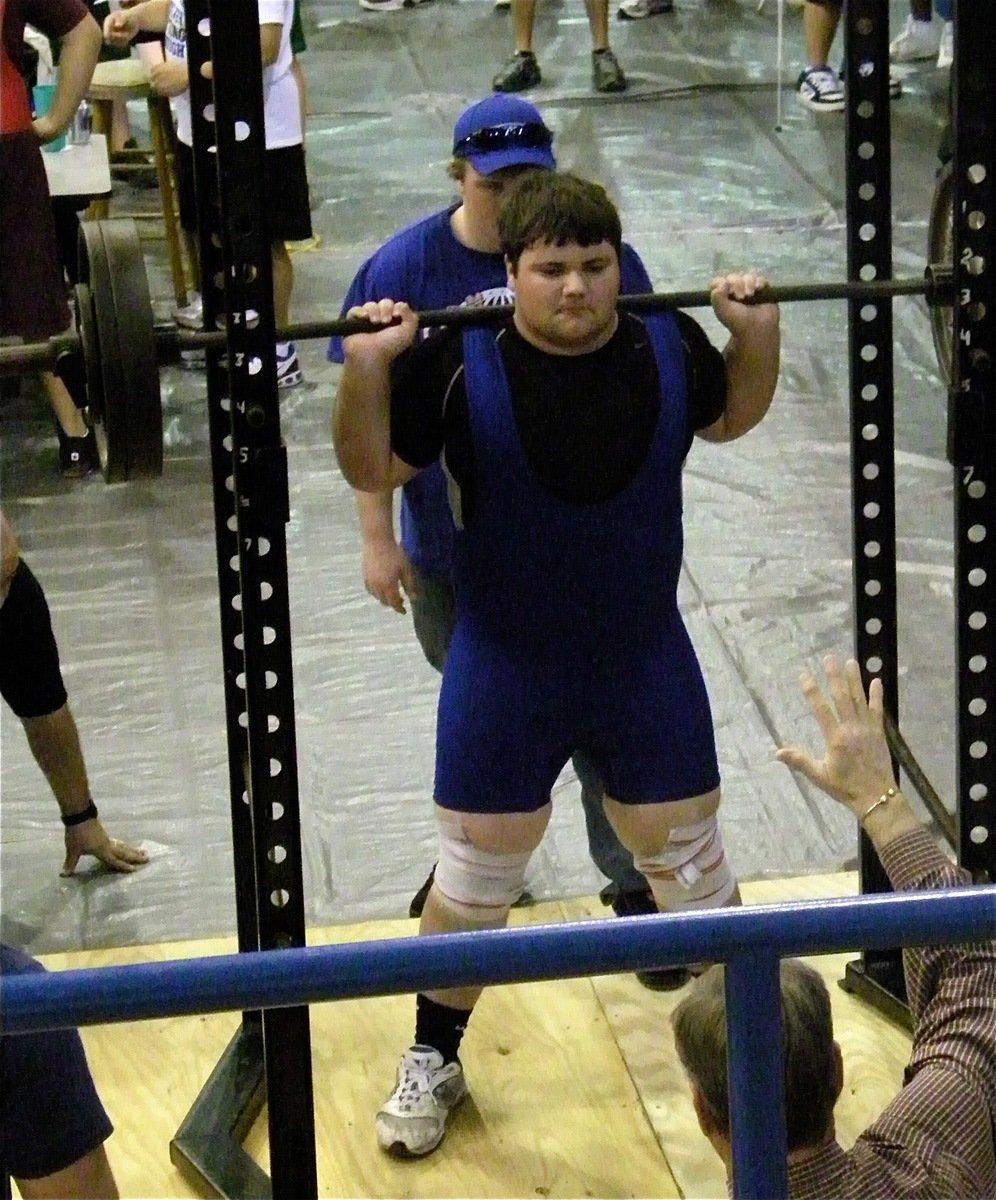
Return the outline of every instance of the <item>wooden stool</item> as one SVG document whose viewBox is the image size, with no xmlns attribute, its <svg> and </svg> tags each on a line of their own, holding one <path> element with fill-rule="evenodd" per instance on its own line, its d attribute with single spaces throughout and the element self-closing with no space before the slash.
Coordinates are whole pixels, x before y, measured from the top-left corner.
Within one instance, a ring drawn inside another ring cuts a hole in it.
<svg viewBox="0 0 996 1200">
<path fill-rule="evenodd" d="M 176 136 L 168 98 L 157 95 L 150 88 L 143 64 L 137 58 L 97 63 L 87 95 L 93 105 L 93 130 L 110 136 L 112 102 L 143 97 L 147 103 L 154 164 L 148 163 L 146 153 L 137 149 L 118 152 L 115 165 L 131 171 L 155 171 L 161 200 L 161 211 L 176 303 L 180 308 L 188 303 L 188 278 L 196 288 L 196 260 L 190 243 L 186 242 L 186 266 L 184 260 L 184 244 L 186 240 L 180 228 L 176 203 L 176 179 L 175 174 Z M 87 210 L 87 216 L 99 220 L 109 214 L 109 199 L 96 199 Z M 158 214 L 131 212 L 123 215 L 146 220 Z"/>
</svg>

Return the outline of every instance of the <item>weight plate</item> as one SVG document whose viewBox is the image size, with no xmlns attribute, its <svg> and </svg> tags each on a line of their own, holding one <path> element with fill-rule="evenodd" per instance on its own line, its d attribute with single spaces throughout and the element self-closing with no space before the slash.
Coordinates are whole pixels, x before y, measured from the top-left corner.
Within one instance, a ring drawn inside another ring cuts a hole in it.
<svg viewBox="0 0 996 1200">
<path fill-rule="evenodd" d="M 100 404 L 90 412 L 96 439 L 103 473 L 106 483 L 126 482 L 128 478 L 128 450 L 127 405 L 124 401 L 124 386 L 117 332 L 117 319 L 101 222 L 83 221 L 80 226 L 80 277 L 90 290 L 96 344 L 99 352 L 96 361 L 88 365 L 88 375 L 99 373 Z"/>
<path fill-rule="evenodd" d="M 82 222 L 80 229 L 80 277 L 89 288 L 98 356 L 88 363 L 88 374 L 98 381 L 96 391 L 100 402 L 91 411 L 104 477 L 109 484 L 162 475 L 162 414 L 152 309 L 137 228 L 133 220 Z"/>
<path fill-rule="evenodd" d="M 87 283 L 78 283 L 74 289 L 74 324 L 79 339 L 85 374 L 84 377 L 88 410 L 90 415 L 91 422 L 95 420 L 95 414 L 100 414 L 100 420 L 103 421 L 103 387 L 100 366 L 100 353 L 98 343 L 91 291 Z"/>
<path fill-rule="evenodd" d="M 930 213 L 928 235 L 928 262 L 954 270 L 953 231 L 953 182 L 952 165 L 949 161 L 942 169 L 937 178 Z M 930 319 L 935 351 L 942 376 L 950 384 L 952 379 L 953 363 L 954 313 L 952 304 L 944 305 L 930 305 Z"/>
<path fill-rule="evenodd" d="M 129 480 L 159 478 L 163 468 L 163 422 L 159 371 L 156 350 L 152 305 L 137 226 L 133 220 L 101 221 L 104 246 L 113 295 L 117 337 L 123 382 L 122 405 L 127 414 L 127 476 Z"/>
</svg>

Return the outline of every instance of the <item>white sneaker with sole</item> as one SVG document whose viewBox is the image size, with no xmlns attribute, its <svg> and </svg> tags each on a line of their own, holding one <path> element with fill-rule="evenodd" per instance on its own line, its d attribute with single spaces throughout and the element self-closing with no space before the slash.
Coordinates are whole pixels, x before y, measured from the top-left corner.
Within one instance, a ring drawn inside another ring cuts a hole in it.
<svg viewBox="0 0 996 1200">
<path fill-rule="evenodd" d="M 201 330 L 203 322 L 203 304 L 201 294 L 193 291 L 191 301 L 185 306 L 174 310 L 172 315 L 177 325 L 194 330 Z"/>
<path fill-rule="evenodd" d="M 468 1093 L 461 1064 L 455 1061 L 444 1065 L 442 1055 L 432 1047 L 416 1045 L 411 1047 L 402 1055 L 397 1071 L 395 1089 L 376 1116 L 376 1133 L 380 1148 L 398 1157 L 418 1157 L 432 1152 L 442 1141 L 448 1114 Z"/>
<path fill-rule="evenodd" d="M 941 27 L 932 20 L 922 21 L 910 15 L 907 19 L 903 30 L 891 41 L 889 49 L 890 57 L 893 62 L 904 63 L 932 59 L 937 55 L 942 34 Z"/>
<path fill-rule="evenodd" d="M 277 379 L 278 388 L 288 388 L 299 385 L 303 380 L 303 376 L 294 343 L 289 342 L 285 343 L 278 343 L 276 347 Z"/>
<path fill-rule="evenodd" d="M 636 20 L 645 19 L 655 15 L 674 12 L 674 0 L 621 0 L 617 12 L 618 19 L 625 20 Z"/>
<path fill-rule="evenodd" d="M 833 112 L 842 111 L 845 105 L 845 99 L 843 86 L 836 71 L 827 65 L 823 67 L 809 67 L 800 74 L 798 81 L 798 95 L 800 102 L 813 111 L 822 112 Z"/>
<path fill-rule="evenodd" d="M 427 0 L 358 0 L 360 7 L 366 10 L 375 12 L 394 11 L 413 7 L 421 3 L 427 2 Z"/>
</svg>

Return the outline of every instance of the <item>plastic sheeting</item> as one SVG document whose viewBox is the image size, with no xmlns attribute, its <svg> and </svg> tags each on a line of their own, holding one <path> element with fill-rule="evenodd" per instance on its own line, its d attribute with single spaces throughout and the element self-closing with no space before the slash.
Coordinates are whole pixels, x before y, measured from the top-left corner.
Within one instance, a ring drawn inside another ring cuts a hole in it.
<svg viewBox="0 0 996 1200">
<path fill-rule="evenodd" d="M 2 721 L 2 937 L 37 952 L 230 933 L 234 915 L 215 555 L 202 376 L 165 369 L 166 463 L 163 480 L 115 487 L 58 480 L 50 419 L 33 383 L 3 407 L 3 503 L 49 599 L 96 800 L 109 831 L 149 848 L 150 865 L 126 879 L 96 872 L 62 880 L 58 814 L 15 718 L 4 708 Z M 855 862 L 857 843 L 852 821 L 773 761 L 778 744 L 817 739 L 796 684 L 799 671 L 828 649 L 846 654 L 851 641 L 850 520 L 845 305 L 814 302 L 784 307 L 782 382 L 767 421 L 736 445 L 693 447 L 685 472 L 686 557 L 679 596 L 712 696 L 725 793 L 723 821 L 730 857 L 741 876 L 835 870 Z M 633 85 L 624 97 L 602 98 L 589 91 L 588 34 L 580 4 L 541 4 L 535 42 L 545 77 L 534 97 L 554 129 L 560 164 L 601 180 L 620 203 L 625 229 L 660 290 L 706 286 L 714 272 L 755 265 L 779 283 L 844 277 L 843 116 L 809 113 L 786 90 L 783 130 L 774 132 L 776 5 L 680 0 L 675 15 L 612 25 L 612 41 Z M 288 540 L 307 917 L 310 925 L 402 914 L 435 857 L 430 792 L 437 678 L 422 659 L 407 619 L 381 608 L 363 592 L 353 499 L 334 462 L 327 429 L 337 375 L 317 341 L 300 348 L 307 381 L 281 401 L 292 493 Z M 446 168 L 452 122 L 465 103 L 482 94 L 511 46 L 510 19 L 485 0 L 443 0 L 390 14 L 368 14 L 345 1 L 304 4 L 311 110 L 306 147 L 320 250 L 296 257 L 295 315 L 334 314 L 356 267 L 391 231 L 451 198 Z M 922 301 L 895 302 L 901 726 L 940 793 L 953 794 L 954 667 L 950 468 L 944 460 L 944 399 Z M 905 69 L 905 95 L 892 106 L 896 274 L 922 271 L 944 81 L 929 64 Z M 528 888 L 535 897 L 593 893 L 605 882 L 588 859 L 576 783 L 568 768 L 557 787 L 552 824 L 529 869 Z M 147 248 L 153 292 L 166 314 L 170 288 L 161 243 Z M 786 80 L 794 77 L 802 50 L 801 20 L 786 10 Z M 708 312 L 698 314 L 720 345 L 723 334 Z"/>
</svg>

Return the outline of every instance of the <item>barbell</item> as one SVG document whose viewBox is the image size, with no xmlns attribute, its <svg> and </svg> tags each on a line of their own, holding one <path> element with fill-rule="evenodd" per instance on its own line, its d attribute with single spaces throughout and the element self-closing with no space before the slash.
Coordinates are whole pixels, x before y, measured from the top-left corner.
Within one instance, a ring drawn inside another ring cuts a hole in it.
<svg viewBox="0 0 996 1200">
<path fill-rule="evenodd" d="M 182 351 L 224 349 L 228 341 L 223 330 L 192 331 L 155 323 L 141 246 L 135 221 L 121 218 L 80 224 L 80 280 L 75 289 L 75 331 L 40 342 L 0 346 L 0 378 L 46 369 L 65 374 L 74 371 L 85 380 L 87 408 L 95 430 L 103 473 L 107 483 L 160 477 L 163 464 L 163 423 L 159 375 L 160 366 L 179 361 Z M 954 292 L 952 267 L 931 265 L 922 277 L 791 285 L 764 289 L 753 300 L 780 303 L 823 300 L 880 301 L 903 295 L 923 295 L 930 306 L 951 306 Z M 419 326 L 432 327 L 490 324 L 504 319 L 509 306 L 465 306 L 418 312 Z M 710 306 L 709 290 L 620 296 L 619 307 L 636 313 Z M 302 341 L 367 332 L 373 328 L 364 319 L 341 319 L 297 323 L 277 332 L 278 341 Z"/>
</svg>

